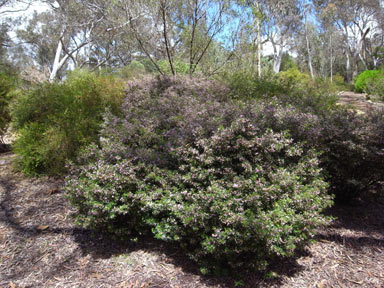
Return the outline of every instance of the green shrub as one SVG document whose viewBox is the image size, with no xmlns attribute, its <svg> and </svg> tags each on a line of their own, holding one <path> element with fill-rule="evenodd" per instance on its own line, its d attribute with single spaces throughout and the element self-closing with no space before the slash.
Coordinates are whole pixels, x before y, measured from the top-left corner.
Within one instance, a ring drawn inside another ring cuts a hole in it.
<svg viewBox="0 0 384 288">
<path fill-rule="evenodd" d="M 228 84 L 232 91 L 232 98 L 244 100 L 245 99 L 266 99 L 274 97 L 279 97 L 289 92 L 289 87 L 281 85 L 277 76 L 269 74 L 259 78 L 255 74 L 244 72 L 239 72 L 235 73 L 227 74 L 223 76 L 223 82 Z"/>
<path fill-rule="evenodd" d="M 4 142 L 3 141 L 3 137 L 7 130 L 8 126 L 9 123 L 11 119 L 9 111 L 9 105 L 11 98 L 11 92 L 13 88 L 13 81 L 11 77 L 3 73 L 0 73 L 0 143 Z"/>
<path fill-rule="evenodd" d="M 310 79 L 308 75 L 301 73 L 296 69 L 291 69 L 277 75 L 267 74 L 260 78 L 253 74 L 242 72 L 224 76 L 223 81 L 227 83 L 231 90 L 231 98 L 242 100 L 250 100 L 255 99 L 267 101 L 275 101 L 288 105 L 292 105 L 306 112 L 312 112 L 316 114 L 323 113 L 336 107 L 337 98 L 334 91 L 325 85 L 318 85 Z"/>
<path fill-rule="evenodd" d="M 15 153 L 19 155 L 18 164 L 19 168 L 27 174 L 45 174 L 56 175 L 65 171 L 65 163 L 67 159 L 73 159 L 80 148 L 98 140 L 98 136 L 102 116 L 107 106 L 115 114 L 120 113 L 120 107 L 124 92 L 122 83 L 110 77 L 94 75 L 85 71 L 77 71 L 70 74 L 64 83 L 46 83 L 31 90 L 26 91 L 16 98 L 12 106 L 12 112 L 13 126 L 18 129 L 19 135 L 13 146 Z"/>
<path fill-rule="evenodd" d="M 135 60 L 133 60 L 130 64 L 120 69 L 117 74 L 118 74 L 118 76 L 124 79 L 129 79 L 142 75 L 146 73 L 146 69 L 144 65 L 141 63 Z"/>
<path fill-rule="evenodd" d="M 335 74 L 334 76 L 333 74 L 333 81 L 336 85 L 341 86 L 343 86 L 345 83 L 344 77 L 339 74 Z"/>
<path fill-rule="evenodd" d="M 185 75 L 189 73 L 189 63 L 183 62 L 179 60 L 174 60 L 173 64 L 174 68 L 176 74 L 180 74 Z M 168 60 L 159 60 L 157 63 L 157 64 L 161 70 L 162 71 L 166 74 L 170 75 L 172 73 L 170 65 Z"/>
<path fill-rule="evenodd" d="M 366 81 L 366 85 L 365 92 L 369 95 L 376 96 L 379 100 L 384 101 L 384 73 L 383 71 L 382 76 L 376 77 L 371 78 Z"/>
<path fill-rule="evenodd" d="M 287 87 L 287 89 L 307 89 L 307 88 L 312 86 L 313 84 L 311 77 L 308 74 L 300 72 L 297 68 L 291 68 L 286 71 L 285 71 L 278 73 L 278 76 L 281 82 L 284 87 Z"/>
<path fill-rule="evenodd" d="M 224 266 L 262 268 L 274 258 L 292 256 L 295 250 L 304 246 L 313 234 L 315 228 L 327 223 L 327 218 L 320 213 L 331 204 L 331 198 L 327 193 L 327 183 L 322 179 L 317 152 L 291 137 L 299 137 L 284 131 L 277 132 L 269 129 L 271 118 L 266 116 L 271 109 L 268 105 L 261 105 L 258 110 L 255 102 L 239 104 L 227 99 L 228 90 L 214 82 L 185 78 L 161 78 L 132 85 L 125 100 L 122 119 L 107 114 L 103 127 L 100 147 L 91 144 L 72 166 L 66 181 L 66 189 L 71 202 L 77 209 L 78 220 L 81 224 L 106 229 L 118 233 L 128 233 L 133 230 L 151 231 L 156 238 L 176 243 L 185 249 L 191 257 L 206 269 L 218 269 Z M 295 126 L 303 120 L 302 112 L 296 122 L 291 121 L 290 125 Z M 286 109 L 280 106 L 275 116 L 280 117 Z M 307 127 L 302 127 L 297 133 L 305 133 Z"/>
<path fill-rule="evenodd" d="M 367 81 L 375 81 L 381 79 L 379 78 L 384 78 L 384 74 L 379 70 L 367 70 L 363 72 L 356 78 L 355 83 L 355 91 L 361 93 L 367 93 Z"/>
<path fill-rule="evenodd" d="M 357 197 L 364 197 L 372 188 L 379 187 L 380 183 L 384 181 L 384 163 L 383 159 L 384 143 L 384 110 L 373 111 L 366 115 L 361 115 L 343 108 L 326 110 L 322 109 L 305 111 L 303 102 L 298 108 L 292 105 L 284 106 L 274 103 L 263 104 L 250 102 L 244 108 L 247 112 L 246 116 L 253 120 L 256 126 L 269 128 L 276 132 L 289 131 L 293 139 L 298 143 L 303 142 L 308 149 L 315 149 L 322 152 L 319 158 L 324 177 L 330 185 L 329 193 L 335 195 L 338 202 L 348 202 Z"/>
</svg>

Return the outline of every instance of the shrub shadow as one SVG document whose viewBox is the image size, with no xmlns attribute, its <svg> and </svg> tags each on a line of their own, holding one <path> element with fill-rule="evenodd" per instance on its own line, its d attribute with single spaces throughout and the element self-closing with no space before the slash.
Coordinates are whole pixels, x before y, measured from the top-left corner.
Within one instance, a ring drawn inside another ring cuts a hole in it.
<svg viewBox="0 0 384 288">
<path fill-rule="evenodd" d="M 342 228 L 350 230 L 362 232 L 368 235 L 373 234 L 381 234 L 384 238 L 384 219 L 383 215 L 384 207 L 384 194 L 380 195 L 379 193 L 367 193 L 367 194 L 346 204 L 336 204 L 325 213 L 336 218 L 331 227 L 336 228 Z"/>
<path fill-rule="evenodd" d="M 117 257 L 139 251 L 145 251 L 159 256 L 161 262 L 174 265 L 177 269 L 183 271 L 178 276 L 182 282 L 188 284 L 184 287 L 197 287 L 202 284 L 224 287 L 234 287 L 238 285 L 242 287 L 259 287 L 278 286 L 281 282 L 281 277 L 277 277 L 273 279 L 265 279 L 265 273 L 236 270 L 229 271 L 225 276 L 201 276 L 198 265 L 194 262 L 176 245 L 155 239 L 151 236 L 131 235 L 136 240 L 120 239 L 109 234 L 85 228 L 74 227 L 70 225 L 67 227 L 55 224 L 51 225 L 46 230 L 41 231 L 34 225 L 26 225 L 20 224 L 17 206 L 14 199 L 16 193 L 17 187 L 6 179 L 0 177 L 0 186 L 3 190 L 2 199 L 0 199 L 0 222 L 7 227 L 12 229 L 15 238 L 26 240 L 30 239 L 34 240 L 44 236 L 57 235 L 65 235 L 72 238 L 78 247 L 76 251 L 66 256 L 64 260 L 56 263 L 52 263 L 47 270 L 42 273 L 45 279 L 53 279 L 65 271 L 64 267 L 75 261 L 79 258 L 89 255 L 95 260 L 100 259 L 108 259 L 112 257 Z M 272 271 L 280 276 L 292 276 L 305 268 L 298 264 L 294 258 L 278 260 L 270 265 L 267 271 Z M 31 272 L 28 265 L 26 270 L 20 274 L 11 273 L 7 275 L 7 281 L 14 281 L 22 278 Z M 32 217 L 34 212 L 36 214 L 38 209 L 26 209 L 23 213 L 27 217 Z M 39 209 L 45 209 L 50 212 L 54 207 L 55 203 L 46 203 L 44 207 L 39 207 Z M 39 261 L 40 255 L 33 250 L 31 253 L 32 262 Z M 169 287 L 168 283 L 163 285 L 150 287 Z M 193 281 L 195 281 L 198 276 L 199 282 L 194 286 Z M 304 254 L 297 254 L 297 258 Z M 56 203 L 61 206 L 64 203 Z"/>
</svg>

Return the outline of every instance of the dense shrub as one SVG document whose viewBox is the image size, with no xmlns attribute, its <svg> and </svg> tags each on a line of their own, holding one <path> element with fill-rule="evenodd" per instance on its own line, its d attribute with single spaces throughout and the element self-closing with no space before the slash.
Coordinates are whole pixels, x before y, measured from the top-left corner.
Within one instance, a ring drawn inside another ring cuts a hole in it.
<svg viewBox="0 0 384 288">
<path fill-rule="evenodd" d="M 237 72 L 224 75 L 223 78 L 224 82 L 228 84 L 232 91 L 231 96 L 236 99 L 265 99 L 274 97 L 278 97 L 288 93 L 289 89 L 281 84 L 277 76 L 268 74 L 263 76 L 262 78 L 258 78 L 255 74 L 251 73 L 241 72 Z"/>
<path fill-rule="evenodd" d="M 356 78 L 355 83 L 355 91 L 360 93 L 367 92 L 367 82 L 370 81 L 376 81 L 380 79 L 380 78 L 384 78 L 384 74 L 379 70 L 367 70 L 363 72 Z"/>
<path fill-rule="evenodd" d="M 245 101 L 233 100 L 233 91 L 216 82 L 185 78 L 161 78 L 131 82 L 123 106 L 123 117 L 116 117 L 109 113 L 105 114 L 99 145 L 90 145 L 70 167 L 70 173 L 66 180 L 66 189 L 71 202 L 77 209 L 77 219 L 79 223 L 123 234 L 134 231 L 151 232 L 160 239 L 177 243 L 187 251 L 191 257 L 207 269 L 214 269 L 224 263 L 232 267 L 246 265 L 262 269 L 272 258 L 292 255 L 295 250 L 305 245 L 316 227 L 328 222 L 321 212 L 331 205 L 331 194 L 335 194 L 338 201 L 347 201 L 366 192 L 373 184 L 384 180 L 384 110 L 363 116 L 344 109 L 304 109 L 302 105 L 295 106 L 278 98 L 268 101 L 249 99 Z"/>
<path fill-rule="evenodd" d="M 334 90 L 330 89 L 326 86 L 322 85 L 318 85 L 310 79 L 308 75 L 301 73 L 296 69 L 291 69 L 276 75 L 271 75 L 267 74 L 259 78 L 254 74 L 242 72 L 224 76 L 224 80 L 231 89 L 231 97 L 235 99 L 246 100 L 250 100 L 257 99 L 267 101 L 275 101 L 288 105 L 292 105 L 306 112 L 323 113 L 336 107 L 337 98 Z"/>
<path fill-rule="evenodd" d="M 261 126 L 268 127 L 276 131 L 289 131 L 293 139 L 298 142 L 304 142 L 306 147 L 315 149 L 322 152 L 320 156 L 320 164 L 326 179 L 330 184 L 329 193 L 336 195 L 336 200 L 340 202 L 347 202 L 356 197 L 364 195 L 368 190 L 384 179 L 384 136 L 384 110 L 373 111 L 366 115 L 361 115 L 343 108 L 319 111 L 317 115 L 313 113 L 303 112 L 301 108 L 271 104 L 265 105 L 257 104 L 248 108 L 249 117 Z"/>
<path fill-rule="evenodd" d="M 313 83 L 311 78 L 308 74 L 300 72 L 297 68 L 291 68 L 286 71 L 280 72 L 278 75 L 279 79 L 281 82 L 281 84 L 289 89 L 295 88 L 296 89 L 309 89 L 307 88 L 313 85 Z"/>
<path fill-rule="evenodd" d="M 190 67 L 189 63 L 184 62 L 179 60 L 175 60 L 173 63 L 173 68 L 174 66 L 175 73 L 185 75 L 189 73 Z M 162 72 L 169 75 L 172 73 L 171 68 L 171 67 L 168 60 L 159 60 L 157 63 L 157 64 Z"/>
<path fill-rule="evenodd" d="M 46 83 L 23 93 L 15 99 L 12 109 L 13 126 L 18 129 L 19 135 L 13 146 L 15 151 L 19 156 L 18 165 L 21 170 L 28 174 L 35 174 L 44 173 L 53 175 L 63 173 L 66 159 L 73 159 L 80 147 L 98 140 L 98 133 L 102 119 L 102 114 L 107 106 L 115 114 L 119 113 L 121 103 L 124 93 L 122 83 L 106 76 L 97 76 L 84 71 L 78 71 L 71 74 L 64 83 Z"/>
<path fill-rule="evenodd" d="M 378 100 L 384 101 L 384 71 L 383 71 L 381 76 L 371 78 L 366 81 L 366 86 L 365 91 L 368 95 L 377 96 Z"/>
<path fill-rule="evenodd" d="M 319 143 L 317 144 L 324 152 L 322 158 L 322 165 L 326 172 L 328 181 L 331 183 L 331 190 L 336 196 L 338 201 L 349 201 L 355 197 L 364 195 L 374 185 L 384 180 L 384 111 L 379 111 L 366 115 L 358 115 L 357 113 L 346 110 L 337 110 L 331 113 L 323 115 L 321 122 L 322 131 Z"/>
<path fill-rule="evenodd" d="M 11 93 L 13 86 L 13 81 L 10 76 L 9 76 L 4 73 L 0 73 L 0 143 L 4 142 L 3 141 L 3 137 L 6 131 L 7 131 L 8 125 L 11 119 L 10 116 L 9 109 L 9 105 L 11 97 Z"/>
<path fill-rule="evenodd" d="M 124 233 L 133 229 L 143 231 L 150 229 L 157 238 L 178 243 L 189 252 L 190 256 L 202 265 L 206 264 L 210 267 L 216 263 L 225 263 L 234 266 L 247 265 L 261 269 L 273 257 L 291 256 L 296 249 L 304 245 L 317 227 L 328 222 L 321 212 L 331 204 L 331 198 L 326 192 L 327 185 L 322 178 L 317 154 L 311 147 L 292 138 L 304 138 L 303 133 L 318 135 L 317 118 L 302 112 L 292 116 L 287 108 L 265 104 L 247 103 L 236 103 L 227 99 L 228 90 L 214 82 L 184 78 L 160 78 L 155 81 L 132 83 L 123 107 L 123 118 L 106 115 L 101 136 L 100 148 L 95 145 L 88 147 L 71 169 L 66 181 L 66 189 L 72 202 L 78 209 L 78 219 L 80 223 Z M 301 123 L 304 117 L 309 120 L 289 134 L 285 131 L 288 127 L 284 123 L 294 126 Z M 292 120 L 281 123 L 284 116 Z M 274 119 L 268 117 L 268 113 L 273 113 Z M 278 131 L 271 130 L 272 124 Z"/>
<path fill-rule="evenodd" d="M 140 76 L 146 73 L 146 69 L 144 65 L 141 63 L 135 60 L 133 60 L 130 64 L 120 69 L 119 70 L 117 73 L 118 76 L 125 79 L 129 79 Z"/>
</svg>

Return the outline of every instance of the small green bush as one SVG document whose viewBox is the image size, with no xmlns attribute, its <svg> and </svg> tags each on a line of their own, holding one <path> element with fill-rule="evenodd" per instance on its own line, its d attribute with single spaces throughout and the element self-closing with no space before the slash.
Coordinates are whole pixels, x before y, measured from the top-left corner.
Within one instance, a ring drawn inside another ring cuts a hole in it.
<svg viewBox="0 0 384 288">
<path fill-rule="evenodd" d="M 97 142 L 103 114 L 107 106 L 113 113 L 118 114 L 124 93 L 122 83 L 110 77 L 104 76 L 97 76 L 85 71 L 77 71 L 70 74 L 64 83 L 46 83 L 23 93 L 16 98 L 13 104 L 11 113 L 14 128 L 18 130 L 19 137 L 13 145 L 15 153 L 19 155 L 18 167 L 27 174 L 43 174 L 56 175 L 65 171 L 65 163 L 67 159 L 73 159 L 80 148 L 93 142 Z"/>
<path fill-rule="evenodd" d="M 384 78 L 384 74 L 379 70 L 367 70 L 363 72 L 356 78 L 355 83 L 355 91 L 359 93 L 367 93 L 367 82 L 370 81 L 376 81 L 380 79 L 380 78 Z"/>
<path fill-rule="evenodd" d="M 11 92 L 13 88 L 13 82 L 12 78 L 4 73 L 0 73 L 0 143 L 4 142 L 3 141 L 3 137 L 7 130 L 8 126 L 8 125 L 11 119 L 9 110 L 9 106 L 11 98 Z"/>
<path fill-rule="evenodd" d="M 280 72 L 278 76 L 283 86 L 288 88 L 289 89 L 307 89 L 312 86 L 313 86 L 313 83 L 311 78 L 308 74 L 300 72 L 297 68 L 291 68 L 286 71 Z"/>
<path fill-rule="evenodd" d="M 278 74 L 267 74 L 260 78 L 253 74 L 241 72 L 228 75 L 224 75 L 223 81 L 231 88 L 231 98 L 242 100 L 252 100 L 275 101 L 287 105 L 291 105 L 304 111 L 317 114 L 326 112 L 336 107 L 337 99 L 335 92 L 326 85 L 318 85 L 310 79 L 308 75 L 300 72 L 296 69 L 292 69 Z"/>
<path fill-rule="evenodd" d="M 368 95 L 375 96 L 379 99 L 378 100 L 384 101 L 384 72 L 383 72 L 380 77 L 376 77 L 368 79 L 366 82 L 366 86 L 365 91 Z"/>
<path fill-rule="evenodd" d="M 146 73 L 146 69 L 144 65 L 141 63 L 135 60 L 133 60 L 130 64 L 120 69 L 117 73 L 118 76 L 124 79 L 131 79 L 135 77 L 137 77 Z"/>
<path fill-rule="evenodd" d="M 266 99 L 274 97 L 279 97 L 289 92 L 289 87 L 283 86 L 280 82 L 278 77 L 271 74 L 265 75 L 264 74 L 262 78 L 258 78 L 255 74 L 244 72 L 238 72 L 234 73 L 227 74 L 223 76 L 223 82 L 228 84 L 232 91 L 232 98 L 244 100 L 248 99 Z"/>
<path fill-rule="evenodd" d="M 190 69 L 189 63 L 184 62 L 179 60 L 175 60 L 173 63 L 174 69 L 176 74 L 178 74 L 185 75 L 189 73 L 189 67 Z M 171 67 L 168 60 L 159 60 L 157 63 L 157 64 L 161 70 L 163 72 L 168 75 L 170 75 L 172 71 L 171 72 Z"/>
</svg>

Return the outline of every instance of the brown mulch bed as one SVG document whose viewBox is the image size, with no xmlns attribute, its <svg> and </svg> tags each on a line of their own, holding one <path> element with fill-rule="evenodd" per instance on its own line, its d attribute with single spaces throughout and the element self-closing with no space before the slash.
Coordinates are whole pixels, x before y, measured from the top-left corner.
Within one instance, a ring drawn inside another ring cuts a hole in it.
<svg viewBox="0 0 384 288">
<path fill-rule="evenodd" d="M 331 226 L 319 231 L 316 243 L 312 244 L 295 260 L 283 261 L 271 268 L 280 275 L 276 279 L 267 280 L 259 274 L 242 274 L 225 277 L 204 277 L 199 274 L 197 266 L 189 260 L 176 248 L 150 238 L 140 238 L 133 242 L 117 240 L 108 235 L 77 227 L 73 223 L 71 216 L 72 211 L 60 189 L 61 180 L 46 178 L 36 179 L 28 178 L 11 171 L 11 163 L 14 155 L 10 153 L 0 154 L 0 287 L 168 287 L 319 287 L 384 287 L 384 200 L 377 199 L 366 202 L 357 201 L 347 206 L 334 207 L 329 213 L 339 218 Z"/>
<path fill-rule="evenodd" d="M 356 93 L 349 91 L 343 91 L 338 94 L 339 98 L 338 102 L 342 105 L 346 105 L 361 112 L 366 113 L 375 109 L 384 109 L 384 103 L 376 102 L 374 102 L 367 100 L 365 94 Z"/>
</svg>

